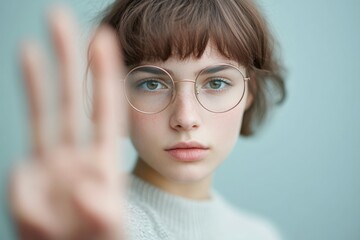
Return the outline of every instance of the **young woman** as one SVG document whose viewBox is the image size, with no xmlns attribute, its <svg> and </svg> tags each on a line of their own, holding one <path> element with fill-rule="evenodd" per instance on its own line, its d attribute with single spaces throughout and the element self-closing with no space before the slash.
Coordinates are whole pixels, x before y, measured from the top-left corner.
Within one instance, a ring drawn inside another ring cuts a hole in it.
<svg viewBox="0 0 360 240">
<path fill-rule="evenodd" d="M 165 1 L 149 0 L 117 0 L 105 11 L 100 28 L 89 47 L 89 65 L 94 76 L 93 111 L 94 135 L 89 145 L 82 144 L 78 118 L 79 104 L 79 94 L 76 90 L 76 70 L 73 21 L 65 10 L 54 11 L 51 18 L 51 31 L 60 65 L 61 98 L 59 135 L 55 144 L 50 145 L 44 123 L 44 78 L 40 52 L 34 45 L 26 47 L 23 53 L 23 65 L 30 106 L 30 116 L 33 132 L 33 153 L 25 165 L 15 168 L 11 189 L 11 204 L 21 237 L 25 239 L 198 239 L 227 239 L 268 240 L 279 239 L 276 230 L 264 220 L 235 209 L 212 188 L 212 177 L 216 169 L 226 158 L 234 146 L 239 135 L 250 136 L 263 118 L 269 106 L 274 103 L 272 91 L 278 93 L 281 101 L 285 93 L 280 65 L 274 55 L 274 42 L 265 21 L 254 3 L 249 0 L 191 0 L 187 1 L 169 0 Z M 119 175 L 116 165 L 116 140 L 119 135 L 129 135 L 138 155 L 135 167 L 131 174 Z M 122 52 L 122 60 L 117 56 Z"/>
</svg>

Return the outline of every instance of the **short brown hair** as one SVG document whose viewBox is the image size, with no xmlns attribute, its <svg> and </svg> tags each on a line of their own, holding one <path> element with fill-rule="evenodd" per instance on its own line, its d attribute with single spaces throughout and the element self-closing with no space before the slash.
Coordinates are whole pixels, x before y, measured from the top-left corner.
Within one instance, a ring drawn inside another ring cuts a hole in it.
<svg viewBox="0 0 360 240">
<path fill-rule="evenodd" d="M 115 29 L 122 48 L 124 60 L 127 66 L 135 66 L 144 61 L 160 60 L 164 61 L 173 56 L 183 59 L 190 57 L 200 58 L 209 42 L 213 44 L 222 55 L 243 65 L 251 79 L 249 89 L 253 97 L 252 105 L 245 111 L 240 135 L 248 136 L 253 134 L 255 129 L 264 119 L 270 107 L 276 103 L 281 103 L 285 98 L 285 88 L 282 68 L 275 54 L 275 41 L 269 30 L 266 22 L 253 1 L 249 0 L 117 0 L 108 7 L 102 17 L 101 23 Z"/>
</svg>

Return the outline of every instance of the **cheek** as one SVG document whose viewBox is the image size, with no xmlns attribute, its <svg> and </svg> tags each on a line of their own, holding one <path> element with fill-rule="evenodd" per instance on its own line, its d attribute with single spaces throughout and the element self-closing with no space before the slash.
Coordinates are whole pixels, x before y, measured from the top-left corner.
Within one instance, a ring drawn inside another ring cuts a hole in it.
<svg viewBox="0 0 360 240">
<path fill-rule="evenodd" d="M 164 127 L 159 127 L 164 125 L 165 123 L 162 118 L 157 115 L 148 115 L 136 112 L 137 111 L 130 111 L 129 116 L 129 123 L 130 137 L 135 146 L 136 147 L 147 146 L 146 142 L 151 142 L 156 141 L 155 138 L 156 136 L 161 135 L 161 132 Z"/>
<path fill-rule="evenodd" d="M 221 139 L 226 139 L 231 138 L 228 140 L 233 139 L 231 140 L 235 142 L 239 137 L 243 119 L 243 117 L 247 103 L 248 94 L 247 90 L 241 102 L 233 109 L 227 112 L 218 115 L 216 120 L 218 125 L 218 127 L 214 129 L 220 129 L 220 130 L 216 132 L 220 135 L 218 137 Z"/>
<path fill-rule="evenodd" d="M 225 160 L 226 158 L 233 149 L 237 141 L 238 141 L 241 127 L 243 114 L 243 108 L 235 108 L 228 112 L 219 115 L 215 117 L 211 127 L 214 130 L 211 137 L 213 141 L 212 143 L 216 151 L 215 158 Z"/>
<path fill-rule="evenodd" d="M 213 126 L 214 129 L 217 129 L 216 134 L 219 136 L 215 136 L 218 138 L 222 140 L 227 139 L 237 139 L 239 136 L 240 131 L 242 122 L 243 113 L 242 109 L 238 109 L 236 108 L 226 113 L 221 114 L 214 119 Z"/>
</svg>

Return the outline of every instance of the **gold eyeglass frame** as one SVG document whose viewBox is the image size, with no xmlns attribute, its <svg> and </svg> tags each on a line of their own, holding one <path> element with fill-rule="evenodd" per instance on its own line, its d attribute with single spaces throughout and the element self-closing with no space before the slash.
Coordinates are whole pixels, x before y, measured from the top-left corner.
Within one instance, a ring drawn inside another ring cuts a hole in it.
<svg viewBox="0 0 360 240">
<path fill-rule="evenodd" d="M 135 107 L 130 101 L 128 96 L 126 92 L 126 87 L 124 86 L 123 88 L 127 101 L 132 108 L 141 113 L 148 114 L 156 114 L 161 112 L 168 108 L 169 105 L 175 100 L 176 94 L 176 87 L 175 83 L 182 82 L 189 82 L 194 83 L 194 93 L 198 103 L 205 109 L 210 112 L 215 113 L 224 113 L 229 111 L 235 108 L 242 100 L 244 96 L 246 89 L 246 82 L 250 80 L 250 77 L 245 77 L 244 75 L 237 66 L 227 63 L 219 63 L 217 64 L 213 64 L 202 69 L 197 75 L 195 79 L 196 80 L 190 80 L 186 79 L 182 80 L 178 80 L 176 81 L 168 71 L 161 67 L 154 65 L 150 65 L 148 64 L 144 65 L 140 65 L 133 68 L 127 73 L 123 80 L 124 85 L 127 80 L 129 75 L 133 72 L 140 68 L 146 67 L 150 67 L 155 68 L 164 72 L 168 75 L 173 83 L 173 87 L 171 99 L 168 104 L 159 111 L 155 112 L 149 112 L 143 111 Z M 234 106 L 229 109 L 228 110 L 219 112 L 210 110 L 204 106 L 201 102 L 198 97 L 199 93 L 199 91 L 196 87 L 196 82 L 199 76 L 206 70 L 210 68 L 213 68 L 215 66 L 228 66 L 236 69 L 241 75 L 243 79 L 244 83 L 244 88 L 241 96 L 239 100 Z"/>
</svg>

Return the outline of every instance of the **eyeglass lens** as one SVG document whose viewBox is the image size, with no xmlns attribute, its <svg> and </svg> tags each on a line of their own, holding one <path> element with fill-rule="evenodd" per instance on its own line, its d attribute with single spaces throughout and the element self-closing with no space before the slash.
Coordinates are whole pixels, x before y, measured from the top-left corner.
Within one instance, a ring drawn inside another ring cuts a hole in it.
<svg viewBox="0 0 360 240">
<path fill-rule="evenodd" d="M 238 68 L 226 64 L 222 64 L 204 68 L 198 75 L 195 80 L 194 89 L 195 95 L 199 103 L 206 109 L 212 112 L 225 112 L 237 106 L 244 94 L 245 90 L 245 83 L 243 75 Z M 137 110 L 144 113 L 157 113 L 165 109 L 171 102 L 175 94 L 175 83 L 180 81 L 174 80 L 170 74 L 162 68 L 154 66 L 141 66 L 135 68 L 129 72 L 125 79 L 125 86 L 126 96 L 131 106 Z"/>
</svg>

